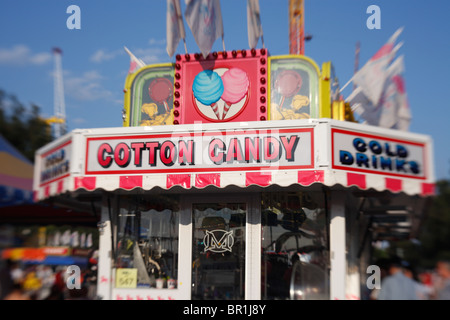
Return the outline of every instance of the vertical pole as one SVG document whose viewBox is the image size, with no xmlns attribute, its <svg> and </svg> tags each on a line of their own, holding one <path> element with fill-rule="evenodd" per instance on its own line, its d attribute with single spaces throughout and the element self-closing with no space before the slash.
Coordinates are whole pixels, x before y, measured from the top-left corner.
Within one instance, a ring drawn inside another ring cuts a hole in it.
<svg viewBox="0 0 450 320">
<path fill-rule="evenodd" d="M 246 219 L 246 254 L 245 277 L 245 300 L 261 300 L 261 233 L 260 194 L 255 192 L 251 197 L 247 204 L 248 205 Z"/>
<path fill-rule="evenodd" d="M 99 254 L 98 269 L 97 292 L 97 296 L 104 300 L 111 300 L 112 282 L 113 279 L 112 274 L 112 239 L 111 222 L 108 211 L 113 209 L 109 208 L 107 199 L 108 195 L 104 194 L 102 199 L 101 220 L 99 224 Z"/>
<path fill-rule="evenodd" d="M 347 297 L 345 295 L 346 289 L 345 287 L 346 283 L 346 236 L 345 213 L 345 192 L 339 191 L 332 191 L 331 195 L 330 234 L 330 256 L 331 260 L 330 281 L 330 300 L 343 300 Z"/>
<path fill-rule="evenodd" d="M 180 292 L 180 299 L 191 300 L 192 290 L 192 284 L 193 262 L 192 258 L 193 238 L 193 230 L 192 219 L 193 221 L 192 203 L 187 195 L 183 195 L 180 200 L 180 214 L 178 252 L 179 252 L 178 265 L 178 289 Z"/>
<path fill-rule="evenodd" d="M 55 66 L 54 64 L 54 116 L 56 117 L 54 125 L 54 130 L 55 138 L 58 138 L 65 133 L 65 123 L 66 117 L 65 112 L 64 89 L 63 85 L 62 62 L 62 50 L 59 48 L 54 48 L 53 50 Z"/>
<path fill-rule="evenodd" d="M 297 54 L 304 55 L 304 0 L 289 0 L 289 54 Z"/>
<path fill-rule="evenodd" d="M 359 68 L 359 60 L 360 48 L 360 44 L 359 40 L 356 44 L 355 53 L 354 71 L 354 73 L 355 75 L 358 70 Z M 353 89 L 354 90 L 356 89 L 356 85 L 354 82 Z"/>
</svg>

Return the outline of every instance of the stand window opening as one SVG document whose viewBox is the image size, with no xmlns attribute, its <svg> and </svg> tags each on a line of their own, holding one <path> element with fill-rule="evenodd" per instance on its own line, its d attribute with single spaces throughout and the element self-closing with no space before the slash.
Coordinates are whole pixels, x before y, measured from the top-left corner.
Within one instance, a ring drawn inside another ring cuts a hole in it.
<svg viewBox="0 0 450 320">
<path fill-rule="evenodd" d="M 116 246 L 114 252 L 115 257 L 116 279 L 115 288 L 144 288 L 173 289 L 177 288 L 178 270 L 179 213 L 179 202 L 177 198 L 164 196 L 150 196 L 145 198 L 122 197 L 119 201 L 119 210 L 117 220 Z"/>
<path fill-rule="evenodd" d="M 262 193 L 261 219 L 262 223 L 262 264 L 261 295 L 262 299 L 279 299 L 308 300 L 329 299 L 329 257 L 327 227 L 327 219 L 325 207 L 324 194 L 320 193 L 305 193 L 301 192 L 289 193 L 274 193 Z"/>
</svg>

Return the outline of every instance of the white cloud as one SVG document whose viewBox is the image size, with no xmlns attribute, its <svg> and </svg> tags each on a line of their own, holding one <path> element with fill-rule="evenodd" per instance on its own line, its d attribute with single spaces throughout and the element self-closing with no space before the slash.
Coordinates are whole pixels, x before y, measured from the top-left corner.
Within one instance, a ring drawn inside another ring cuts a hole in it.
<svg viewBox="0 0 450 320">
<path fill-rule="evenodd" d="M 107 90 L 102 84 L 103 77 L 96 71 L 88 71 L 79 76 L 72 76 L 69 72 L 65 77 L 64 82 L 65 92 L 71 97 L 76 100 L 83 101 L 92 101 L 102 99 L 114 99 L 113 94 L 110 90 Z"/>
<path fill-rule="evenodd" d="M 50 52 L 45 52 L 33 53 L 30 48 L 24 45 L 16 45 L 11 48 L 0 48 L 0 64 L 7 65 L 19 66 L 36 65 L 42 65 L 48 62 L 53 58 Z"/>
<path fill-rule="evenodd" d="M 71 121 L 76 125 L 81 125 L 87 122 L 88 121 L 84 118 L 79 117 L 75 118 Z"/>
<path fill-rule="evenodd" d="M 157 46 L 165 46 L 166 44 L 166 40 L 164 39 L 160 39 L 160 40 L 152 38 L 151 39 L 150 38 L 148 42 L 150 45 Z"/>
<path fill-rule="evenodd" d="M 141 49 L 137 49 L 131 52 L 138 58 L 143 60 L 146 64 L 152 64 L 162 62 L 167 62 L 168 58 L 169 58 L 166 52 L 165 48 L 158 47 L 154 47 L 154 48 Z"/>
<path fill-rule="evenodd" d="M 109 52 L 102 49 L 98 49 L 91 57 L 90 60 L 93 62 L 100 63 L 111 60 L 124 53 L 126 52 L 123 50 L 117 50 L 111 51 Z"/>
</svg>

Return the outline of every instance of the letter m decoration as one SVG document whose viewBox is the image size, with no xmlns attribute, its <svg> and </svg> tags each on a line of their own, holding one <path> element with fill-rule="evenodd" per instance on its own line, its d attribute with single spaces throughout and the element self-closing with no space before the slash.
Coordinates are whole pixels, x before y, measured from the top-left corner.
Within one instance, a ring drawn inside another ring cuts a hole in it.
<svg viewBox="0 0 450 320">
<path fill-rule="evenodd" d="M 210 251 L 216 253 L 220 253 L 228 251 L 232 253 L 232 247 L 234 243 L 233 230 L 228 232 L 224 230 L 214 230 L 210 231 L 205 231 L 205 235 L 203 241 L 205 246 L 204 251 Z M 216 235 L 221 238 L 218 241 Z"/>
</svg>

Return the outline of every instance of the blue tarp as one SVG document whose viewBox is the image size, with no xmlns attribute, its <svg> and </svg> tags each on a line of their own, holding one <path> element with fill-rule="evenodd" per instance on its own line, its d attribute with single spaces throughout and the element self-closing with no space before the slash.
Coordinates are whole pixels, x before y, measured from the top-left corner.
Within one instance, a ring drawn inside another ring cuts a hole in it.
<svg viewBox="0 0 450 320">
<path fill-rule="evenodd" d="M 32 264 L 53 265 L 63 265 L 67 266 L 69 265 L 86 266 L 88 265 L 88 258 L 86 257 L 70 256 L 48 256 L 43 260 L 28 260 L 22 261 L 26 264 Z"/>
<path fill-rule="evenodd" d="M 32 173 L 33 163 L 24 156 L 0 134 L 0 207 L 28 204 L 33 204 L 32 179 Z"/>
</svg>

